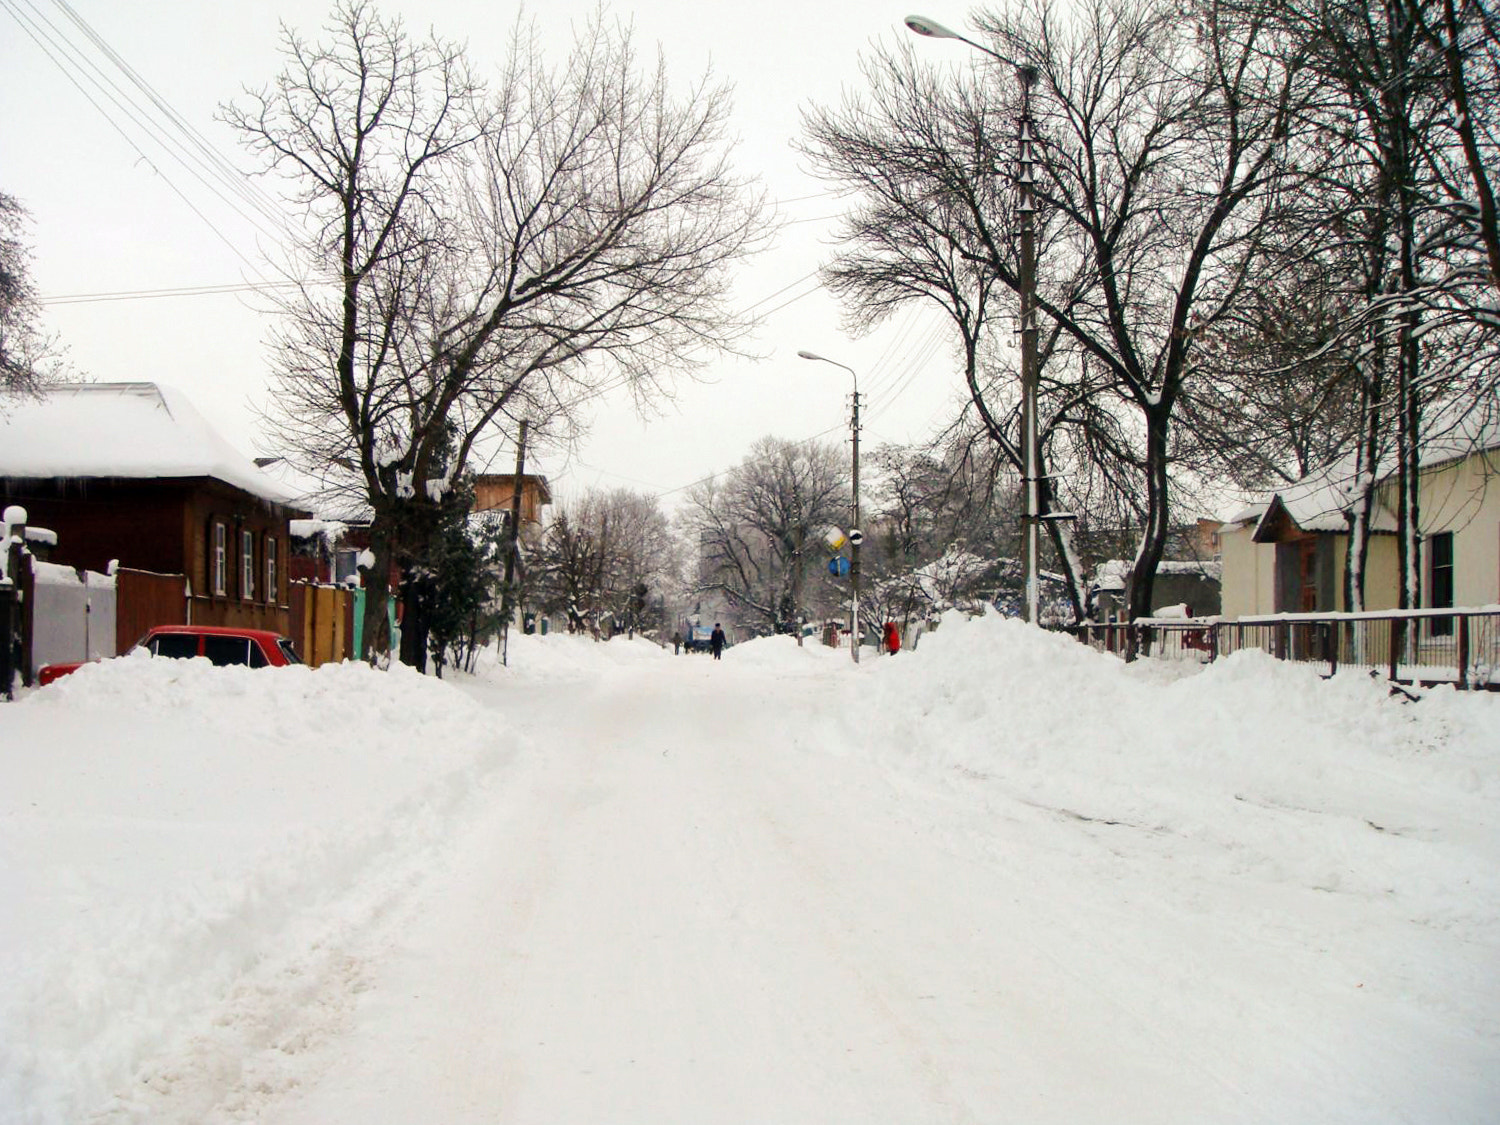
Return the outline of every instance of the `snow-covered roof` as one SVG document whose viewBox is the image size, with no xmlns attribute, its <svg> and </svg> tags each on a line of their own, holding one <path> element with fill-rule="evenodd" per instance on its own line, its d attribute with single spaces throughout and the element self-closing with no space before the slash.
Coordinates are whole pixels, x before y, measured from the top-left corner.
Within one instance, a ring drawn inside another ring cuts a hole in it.
<svg viewBox="0 0 1500 1125">
<path fill-rule="evenodd" d="M 65 384 L 47 389 L 40 397 L 13 401 L 0 419 L 0 476 L 18 478 L 90 478 L 169 479 L 211 477 L 276 503 L 291 504 L 293 497 L 269 478 L 213 428 L 182 393 L 164 385 L 147 382 Z"/>
<path fill-rule="evenodd" d="M 1344 513 L 1355 501 L 1355 477 L 1354 462 L 1351 458 L 1323 468 L 1298 481 L 1260 495 L 1235 512 L 1227 522 L 1234 524 L 1255 523 L 1257 533 L 1262 522 L 1277 501 L 1299 528 L 1306 532 L 1346 532 L 1349 525 Z M 1373 531 L 1395 531 L 1396 519 L 1389 510 L 1377 502 L 1372 515 L 1371 526 Z"/>
<path fill-rule="evenodd" d="M 1349 528 L 1344 513 L 1355 501 L 1356 462 L 1353 454 L 1318 470 L 1293 483 L 1250 496 L 1225 522 L 1232 524 L 1256 523 L 1256 531 L 1276 500 L 1302 531 L 1341 532 Z M 1493 411 L 1472 410 L 1435 417 L 1424 422 L 1424 439 L 1418 462 L 1420 469 L 1432 469 L 1477 453 L 1500 450 L 1500 416 Z M 1396 532 L 1398 522 L 1393 512 L 1377 502 L 1371 517 L 1371 529 L 1378 532 Z M 1396 470 L 1387 460 L 1379 467 L 1382 480 Z"/>
<path fill-rule="evenodd" d="M 294 519 L 289 522 L 289 534 L 295 539 L 309 539 L 321 536 L 332 541 L 340 537 L 347 529 L 347 524 L 341 521 L 321 519 Z"/>
<path fill-rule="evenodd" d="M 1134 564 L 1127 560 L 1116 559 L 1099 562 L 1096 566 L 1093 578 L 1093 587 L 1100 592 L 1120 591 L 1125 589 L 1130 580 Z M 1216 561 L 1196 560 L 1163 560 L 1158 563 L 1156 570 L 1157 575 L 1193 575 L 1216 581 L 1222 579 L 1222 564 Z"/>
</svg>

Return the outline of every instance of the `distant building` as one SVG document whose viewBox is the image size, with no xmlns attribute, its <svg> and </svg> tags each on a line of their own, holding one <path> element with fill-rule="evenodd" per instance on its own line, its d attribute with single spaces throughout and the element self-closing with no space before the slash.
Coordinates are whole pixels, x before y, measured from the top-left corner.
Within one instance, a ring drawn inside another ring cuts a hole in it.
<svg viewBox="0 0 1500 1125">
<path fill-rule="evenodd" d="M 521 535 L 528 538 L 539 533 L 542 526 L 542 508 L 552 504 L 552 497 L 546 477 L 536 474 L 523 474 L 521 478 L 520 515 Z M 475 498 L 474 512 L 502 511 L 507 513 L 511 510 L 516 486 L 515 474 L 480 474 L 473 478 Z"/>
</svg>

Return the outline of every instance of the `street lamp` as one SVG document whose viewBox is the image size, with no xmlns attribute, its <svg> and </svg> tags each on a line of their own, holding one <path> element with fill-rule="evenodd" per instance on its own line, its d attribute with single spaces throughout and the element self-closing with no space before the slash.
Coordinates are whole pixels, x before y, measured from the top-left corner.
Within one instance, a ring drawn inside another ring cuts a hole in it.
<svg viewBox="0 0 1500 1125">
<path fill-rule="evenodd" d="M 924 37 L 956 39 L 1015 69 L 1023 92 L 1018 140 L 1018 211 L 1020 222 L 1020 258 L 1017 282 L 1021 344 L 1021 415 L 1024 500 L 1023 530 L 1024 620 L 1039 624 L 1040 478 L 1037 432 L 1037 391 L 1039 368 L 1037 347 L 1036 300 L 1035 190 L 1034 182 L 1035 140 L 1029 116 L 1031 90 L 1039 75 L 1036 68 L 1010 59 L 924 16 L 912 15 L 903 20 L 908 29 Z"/>
<path fill-rule="evenodd" d="M 851 420 L 852 446 L 852 521 L 849 534 L 850 550 L 851 601 L 850 606 L 851 644 L 852 656 L 855 663 L 859 663 L 859 647 L 860 641 L 858 612 L 860 589 L 860 544 L 862 537 L 859 527 L 859 410 L 860 404 L 856 373 L 852 368 L 812 352 L 800 349 L 797 354 L 803 359 L 828 363 L 840 367 L 849 372 L 853 380 L 853 402 Z"/>
</svg>

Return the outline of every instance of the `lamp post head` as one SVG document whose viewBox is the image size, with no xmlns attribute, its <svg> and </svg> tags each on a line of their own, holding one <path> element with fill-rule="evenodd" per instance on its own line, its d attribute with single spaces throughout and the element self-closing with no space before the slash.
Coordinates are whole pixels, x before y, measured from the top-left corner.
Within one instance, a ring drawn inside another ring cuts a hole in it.
<svg viewBox="0 0 1500 1125">
<path fill-rule="evenodd" d="M 857 374 L 854 369 L 845 364 L 806 350 L 798 350 L 797 355 L 801 358 L 808 360 L 824 362 L 841 368 L 850 373 L 854 380 L 855 393 L 858 394 Z"/>
<path fill-rule="evenodd" d="M 929 18 L 918 15 L 908 15 L 903 21 L 906 27 L 913 32 L 924 37 L 952 39 L 962 42 L 990 56 L 1000 62 L 1017 68 L 1022 73 L 1021 78 L 1023 85 L 1029 88 L 1030 83 L 1035 80 L 1036 69 L 1022 65 L 990 48 Z"/>
<path fill-rule="evenodd" d="M 961 39 L 959 35 L 937 22 L 926 17 L 918 15 L 909 15 L 903 20 L 906 26 L 915 33 L 927 37 Z"/>
</svg>

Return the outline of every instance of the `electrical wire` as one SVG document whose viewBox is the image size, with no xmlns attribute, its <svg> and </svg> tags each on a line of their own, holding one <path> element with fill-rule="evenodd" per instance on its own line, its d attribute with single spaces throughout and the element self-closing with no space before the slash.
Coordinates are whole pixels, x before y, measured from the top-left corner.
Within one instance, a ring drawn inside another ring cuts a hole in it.
<svg viewBox="0 0 1500 1125">
<path fill-rule="evenodd" d="M 147 99 L 200 156 L 203 165 L 213 172 L 218 180 L 271 222 L 271 230 L 267 233 L 285 232 L 285 219 L 279 202 L 224 156 L 199 132 L 153 87 L 89 24 L 64 0 L 52 1 L 86 37 Z"/>
<path fill-rule="evenodd" d="M 224 183 L 227 163 L 221 156 L 207 162 L 201 154 L 195 155 L 173 136 L 173 130 L 160 125 L 153 117 L 164 113 L 176 129 L 191 132 L 167 103 L 152 91 L 155 110 L 142 106 L 102 70 L 66 32 L 39 10 L 34 0 L 0 0 L 0 6 L 13 18 L 27 36 L 149 168 L 254 275 L 266 281 L 260 270 L 142 146 L 142 140 L 165 153 L 226 207 L 262 232 L 279 237 L 287 232 L 282 216 L 264 207 L 253 207 L 250 214 L 209 179 Z M 61 0 L 53 0 L 115 66 L 131 77 L 132 84 L 150 89 L 111 47 Z M 237 193 L 240 189 L 240 176 L 229 176 Z"/>
<path fill-rule="evenodd" d="M 282 282 L 240 283 L 92 293 L 69 294 L 39 299 L 38 303 L 44 305 L 58 305 L 189 296 L 217 295 L 241 292 L 262 292 L 276 289 L 301 287 L 299 282 Z"/>
</svg>

